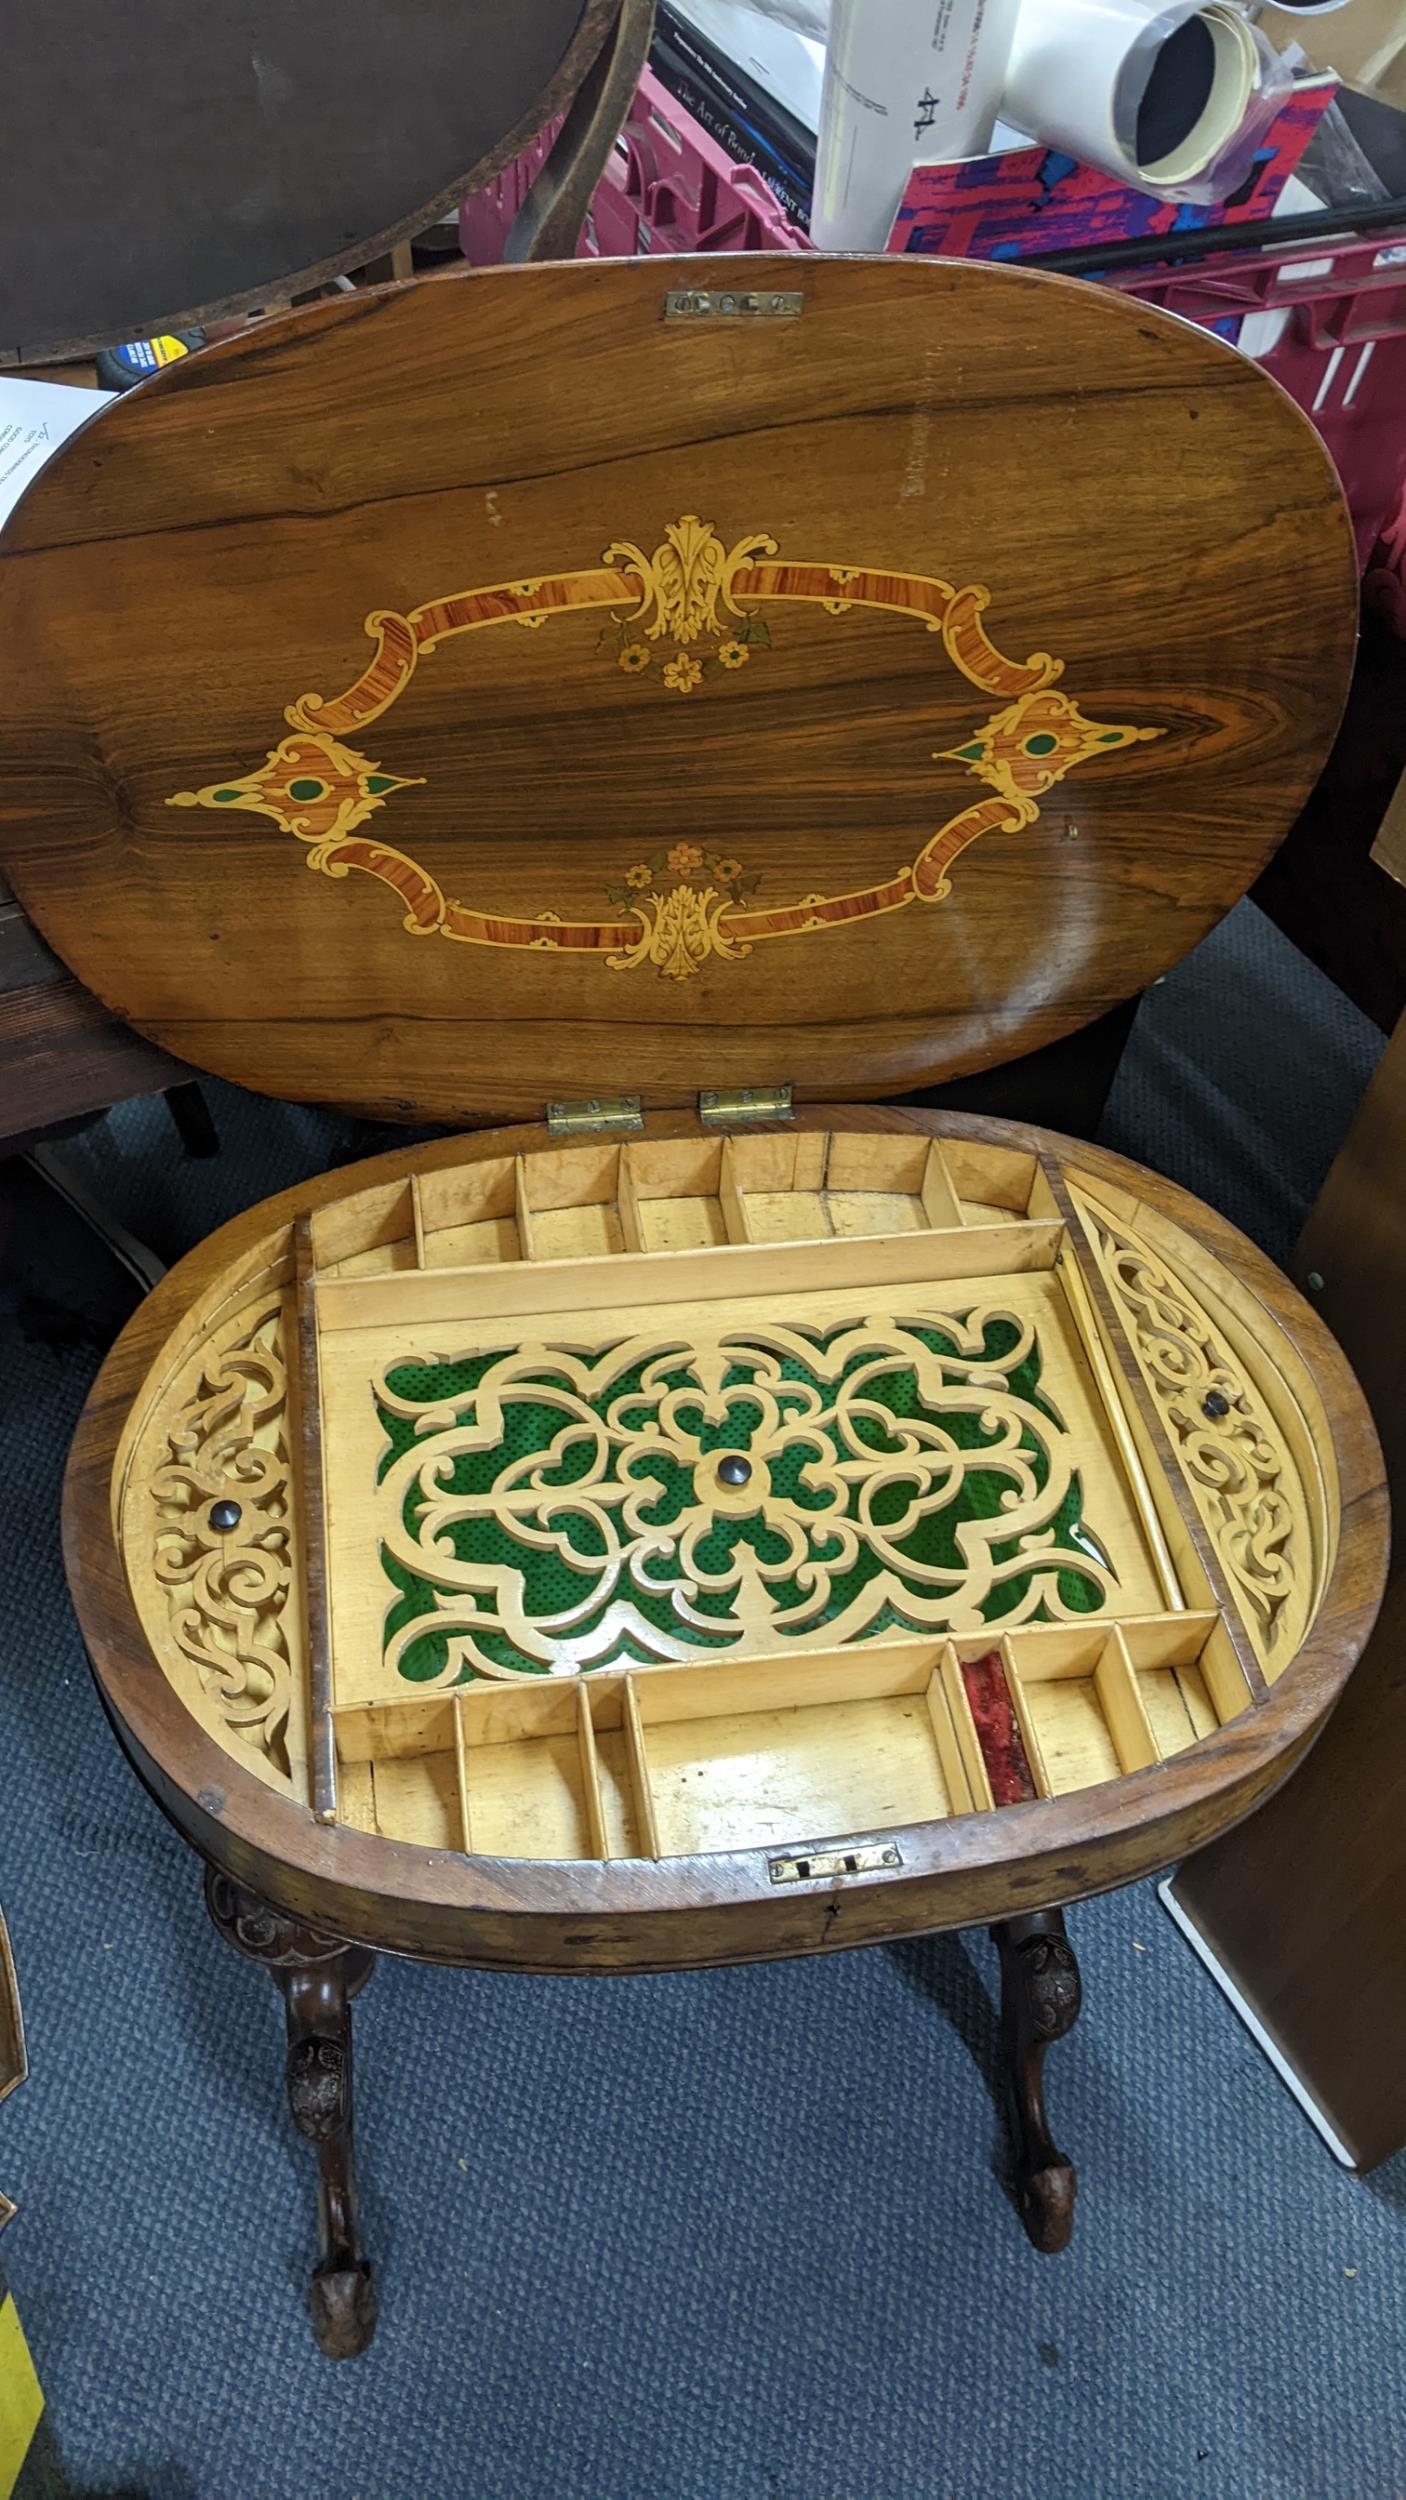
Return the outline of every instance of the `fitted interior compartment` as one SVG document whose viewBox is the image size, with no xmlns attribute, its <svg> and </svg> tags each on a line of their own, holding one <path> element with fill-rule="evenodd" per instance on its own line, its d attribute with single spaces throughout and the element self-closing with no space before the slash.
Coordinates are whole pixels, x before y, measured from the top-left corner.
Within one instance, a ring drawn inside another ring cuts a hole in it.
<svg viewBox="0 0 1406 2500">
<path fill-rule="evenodd" d="M 591 1143 L 545 1151 L 517 1158 L 516 1183 L 517 1222 L 523 1257 L 536 1260 L 589 1257 L 641 1248 L 631 1220 L 632 1211 L 628 1195 L 622 1205 L 622 1148 L 615 1143 Z"/>
<path fill-rule="evenodd" d="M 1033 1202 L 1037 1179 L 1042 1179 L 1036 1157 L 1028 1151 L 950 1136 L 941 1139 L 942 1158 L 964 1222 L 970 1224 L 1017 1223 L 1037 1212 Z"/>
<path fill-rule="evenodd" d="M 1253 1699 L 1247 1675 L 1220 1614 L 1190 1613 L 1183 1616 L 1123 1624 L 1122 1636 L 1161 1758 L 1167 1758 L 1240 1715 Z"/>
<path fill-rule="evenodd" d="M 288 1452 L 295 1442 L 303 1495 L 293 1530 L 293 1610 L 253 1581 L 257 1642 L 287 1640 L 292 1708 L 268 1713 L 267 1756 L 319 1815 L 433 1848 L 563 1859 L 796 1843 L 1076 1792 L 1175 1757 L 1264 1697 L 1253 1644 L 1185 1500 L 1179 1502 L 1157 1426 L 1128 1396 L 1115 1312 L 1037 1159 L 1021 1148 L 887 1133 L 774 1133 L 595 1142 L 444 1165 L 364 1188 L 301 1219 L 269 1280 L 283 1298 L 240 1338 L 243 1302 L 226 1293 L 201 1320 L 212 1350 L 186 1361 L 122 1498 L 134 1545 L 154 1556 L 138 1602 L 184 1629 L 198 1598 L 186 1501 L 164 1488 L 197 1432 L 226 1446 L 229 1378 L 242 1381 L 241 1431 L 275 1486 L 269 1514 L 239 1476 L 230 1497 L 260 1553 L 281 1552 Z M 773 1198 L 819 1207 L 828 1237 L 760 1240 Z M 190 1706 L 218 1718 L 205 1671 Z"/>
<path fill-rule="evenodd" d="M 682 1139 L 594 1139 L 432 1169 L 358 1194 L 312 1215 L 314 1262 L 321 1277 L 349 1279 L 409 1271 L 600 1258 L 635 1252 L 679 1252 L 743 1243 L 816 1242 L 1019 1224 L 1029 1218 L 1036 1158 L 1011 1148 L 914 1134 L 779 1129 Z"/>
<path fill-rule="evenodd" d="M 338 1819 L 395 1839 L 491 1857 L 566 1860 L 654 1857 L 819 1844 L 1077 1791 L 1164 1760 L 1247 1705 L 1249 1694 L 1219 1615 L 1147 1616 L 1124 1625 L 1030 1626 L 1004 1636 L 880 1643 L 865 1648 L 596 1673 L 477 1681 L 422 1700 L 337 1709 Z"/>
<path fill-rule="evenodd" d="M 1042 1795 L 1063 1795 L 1151 1765 L 1159 1756 L 1121 1636 L 1116 1628 L 1093 1637 L 1081 1631 L 1039 1645 L 1004 1643 L 1003 1660 L 1037 1788 Z"/>
<path fill-rule="evenodd" d="M 623 1150 L 627 1188 L 632 1200 L 640 1248 L 649 1251 L 668 1251 L 717 1245 L 742 1236 L 730 1229 L 723 1196 L 724 1161 L 729 1140 L 718 1137 L 695 1140 L 652 1140 L 632 1143 Z"/>
<path fill-rule="evenodd" d="M 519 1222 L 516 1158 L 501 1156 L 414 1176 L 414 1206 L 418 1227 L 418 1264 L 429 1267 L 494 1264 L 518 1259 L 522 1254 Z"/>
<path fill-rule="evenodd" d="M 778 1130 L 699 1140 L 667 1140 L 571 1146 L 519 1158 L 516 1203 L 521 1255 L 534 1259 L 588 1258 L 628 1251 L 674 1251 L 741 1242 L 764 1244 L 878 1236 L 958 1227 L 965 1220 L 939 1145 L 925 1136 Z"/>
<path fill-rule="evenodd" d="M 1252 1701 L 1249 1685 L 1219 1613 L 1204 1611 L 1151 1616 L 1110 1624 L 1028 1626 L 994 1641 L 987 1635 L 963 1636 L 944 1645 L 940 1669 L 974 1801 L 979 1808 L 1071 1793 L 1163 1761 L 1239 1714 Z"/>
<path fill-rule="evenodd" d="M 893 1827 L 969 1811 L 971 1799 L 936 1666 L 936 1646 L 904 1644 L 892 1648 L 653 1673 L 634 1678 L 644 1767 L 660 1855 L 764 1847 Z"/>
<path fill-rule="evenodd" d="M 455 1742 L 455 1703 L 452 1695 L 337 1712 L 334 1717 L 337 1821 L 425 1847 L 458 1850 L 464 1846 L 461 1798 Z"/>
<path fill-rule="evenodd" d="M 921 1136 L 835 1132 L 774 1133 L 730 1138 L 725 1178 L 738 1206 L 741 1238 L 761 1242 L 847 1238 L 951 1228 L 961 1224 L 961 1212 L 936 1141 Z"/>
<path fill-rule="evenodd" d="M 577 1859 L 633 1852 L 610 1845 L 624 1835 L 604 1830 L 596 1797 L 587 1688 L 583 1680 L 546 1678 L 539 1684 L 481 1684 L 422 1703 L 394 1703 L 336 1713 L 339 1819 L 393 1838 L 460 1851 L 528 1858 Z"/>
<path fill-rule="evenodd" d="M 408 1178 L 364 1190 L 312 1212 L 309 1220 L 312 1254 L 319 1274 L 351 1278 L 413 1269 L 417 1265 L 412 1183 Z"/>
<path fill-rule="evenodd" d="M 331 1239 L 335 1271 L 304 1279 L 314 1325 L 328 1558 L 324 1691 L 335 1731 L 334 1811 L 388 1836 L 493 1857 L 583 1860 L 805 1845 L 1078 1791 L 1156 1765 L 1246 1708 L 1259 1681 L 1196 1579 L 1174 1562 L 1093 1311 L 1033 1156 L 916 1135 L 779 1131 L 674 1140 L 600 1140 L 413 1176 L 406 1189 L 372 1194 Z M 340 1265 L 394 1254 L 394 1272 Z M 414 1269 L 398 1264 L 406 1225 Z"/>
<path fill-rule="evenodd" d="M 338 1818 L 389 1837 L 486 1855 L 541 1859 L 620 1858 L 748 1848 L 970 1812 L 973 1803 L 931 1643 L 620 1674 L 478 1682 L 424 1702 L 374 1704 L 337 1711 Z"/>
<path fill-rule="evenodd" d="M 744 1237 L 733 1194 L 730 1221 L 726 1175 L 729 1140 L 718 1138 L 588 1143 L 546 1150 L 516 1159 L 516 1214 L 522 1256 L 532 1260 L 586 1259 L 628 1252 L 666 1252 L 711 1247 Z"/>
</svg>

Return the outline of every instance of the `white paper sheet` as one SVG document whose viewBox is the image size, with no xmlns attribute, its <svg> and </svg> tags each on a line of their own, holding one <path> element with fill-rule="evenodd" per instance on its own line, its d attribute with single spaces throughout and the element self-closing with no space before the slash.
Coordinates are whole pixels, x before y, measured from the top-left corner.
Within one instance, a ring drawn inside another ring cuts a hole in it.
<svg viewBox="0 0 1406 2500">
<path fill-rule="evenodd" d="M 809 131 L 818 130 L 825 46 L 795 30 L 789 23 L 778 23 L 739 0 L 674 0 L 679 16 L 740 67 Z"/>
<path fill-rule="evenodd" d="M 4 522 L 21 495 L 47 461 L 87 418 L 117 395 L 80 386 L 9 377 L 0 372 L 0 525 Z"/>
</svg>

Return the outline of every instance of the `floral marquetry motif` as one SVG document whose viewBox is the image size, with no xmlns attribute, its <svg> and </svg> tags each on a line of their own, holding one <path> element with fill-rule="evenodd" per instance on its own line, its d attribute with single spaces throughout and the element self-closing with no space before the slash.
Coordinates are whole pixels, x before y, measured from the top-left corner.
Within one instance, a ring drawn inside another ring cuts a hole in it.
<svg viewBox="0 0 1406 2500">
<path fill-rule="evenodd" d="M 752 533 L 727 550 L 711 523 L 688 514 L 666 528 L 664 540 L 650 557 L 628 540 L 614 543 L 603 552 L 602 563 L 620 565 L 642 584 L 642 596 L 628 623 L 653 641 L 668 635 L 681 646 L 692 646 L 708 635 L 719 637 L 717 656 L 745 649 L 728 621 L 746 618 L 732 593 L 737 574 L 759 556 L 776 556 L 778 543 L 767 533 Z"/>
<path fill-rule="evenodd" d="M 289 736 L 270 752 L 260 770 L 171 796 L 168 805 L 239 810 L 261 814 L 309 845 L 307 864 L 330 874 L 347 873 L 334 857 L 343 839 L 379 809 L 393 791 L 421 784 L 421 778 L 393 775 L 325 733 L 308 731 Z"/>
<path fill-rule="evenodd" d="M 532 1342 L 463 1359 L 389 1362 L 373 1389 L 386 1440 L 378 1505 L 383 1567 L 395 1593 L 386 1616 L 386 1664 L 398 1680 L 426 1684 L 547 1672 L 864 1640 L 891 1631 L 1061 1620 L 1105 1609 L 1116 1580 L 1099 1536 L 1083 1523 L 1080 1481 L 1061 1422 L 1043 1394 L 1037 1328 L 994 1303 L 965 1313 L 858 1320 L 824 1332 L 771 1324 L 619 1340 L 589 1351 Z"/>
<path fill-rule="evenodd" d="M 629 968 L 646 960 L 667 977 L 680 980 L 690 977 L 710 952 L 725 957 L 749 951 L 728 934 L 725 916 L 744 907 L 747 897 L 758 889 L 760 878 L 746 876 L 739 860 L 680 841 L 668 850 L 628 868 L 623 885 L 607 887 L 608 900 L 639 915 L 643 930 L 633 946 L 610 960 L 614 968 Z"/>
<path fill-rule="evenodd" d="M 1061 692 L 1041 690 L 1025 695 L 989 721 L 963 746 L 943 751 L 944 759 L 963 762 L 1003 797 L 1026 809 L 1031 819 L 1038 814 L 1037 801 L 1082 761 L 1158 737 L 1160 730 L 1088 721 L 1069 697 Z"/>
<path fill-rule="evenodd" d="M 1192 1287 L 1135 1235 L 1081 1198 L 1077 1198 L 1140 1367 L 1165 1422 L 1178 1461 L 1243 1611 L 1250 1637 L 1270 1673 L 1289 1658 L 1302 1636 L 1315 1597 L 1313 1539 L 1302 1483 L 1284 1435 L 1244 1361 L 1199 1302 Z"/>
<path fill-rule="evenodd" d="M 772 534 L 753 530 L 728 543 L 711 520 L 689 513 L 668 524 L 652 554 L 628 538 L 609 543 L 594 567 L 486 586 L 427 602 L 405 614 L 376 609 L 364 621 L 376 653 L 356 682 L 339 697 L 307 692 L 286 707 L 290 731 L 260 769 L 173 794 L 167 805 L 260 813 L 307 844 L 306 865 L 336 879 L 356 869 L 389 886 L 402 901 L 405 931 L 477 945 L 599 958 L 612 973 L 651 969 L 664 980 L 690 980 L 710 961 L 745 961 L 758 943 L 806 935 L 949 897 L 955 859 L 988 832 L 1019 832 L 1039 819 L 1041 800 L 1072 770 L 1165 734 L 1161 726 L 1089 721 L 1069 695 L 1053 690 L 1065 663 L 1045 651 L 1009 659 L 986 631 L 989 587 L 845 563 L 784 560 Z M 772 647 L 765 606 L 845 614 L 857 608 L 909 618 L 939 639 L 945 660 L 971 686 L 1006 705 L 959 746 L 934 752 L 935 762 L 956 762 L 992 792 L 949 815 L 897 872 L 855 890 L 758 904 L 737 881 L 720 878 L 707 890 L 682 880 L 668 890 L 628 866 L 622 887 L 608 889 L 620 915 L 613 921 L 570 919 L 549 904 L 531 917 L 497 911 L 454 898 L 409 854 L 359 830 L 392 793 L 423 784 L 427 776 L 394 776 L 342 741 L 388 713 L 424 658 L 455 637 L 509 623 L 536 628 L 572 613 L 606 610 L 598 642 L 637 691 L 632 698 L 695 696 L 710 680 L 720 691 Z"/>
</svg>

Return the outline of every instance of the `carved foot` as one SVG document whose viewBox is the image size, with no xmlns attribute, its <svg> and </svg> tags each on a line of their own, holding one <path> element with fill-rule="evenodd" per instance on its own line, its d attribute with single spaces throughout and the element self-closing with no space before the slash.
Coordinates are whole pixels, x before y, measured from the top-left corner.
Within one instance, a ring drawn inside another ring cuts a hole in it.
<svg viewBox="0 0 1406 2500">
<path fill-rule="evenodd" d="M 369 2260 L 363 2260 L 359 2268 L 326 2272 L 315 2270 L 309 2289 L 309 2309 L 315 2338 L 325 2357 L 334 2360 L 353 2358 L 371 2344 L 378 2318 L 378 2300 Z"/>
<path fill-rule="evenodd" d="M 1055 2254 L 1068 2244 L 1073 2225 L 1078 2173 L 1053 2144 L 1044 2105 L 1043 2064 L 1047 2046 L 1070 2031 L 1080 2011 L 1082 1993 L 1078 1969 L 1060 1911 L 1044 1911 L 999 1924 L 991 1930 L 1000 1955 L 1002 1979 L 1002 2037 L 1010 2087 L 1016 2202 L 1026 2233 L 1037 2250 Z"/>
<path fill-rule="evenodd" d="M 1077 2170 L 1066 2163 L 1021 2176 L 1017 2183 L 1017 2209 L 1031 2244 L 1042 2253 L 1060 2253 L 1069 2243 L 1073 2228 L 1077 2191 Z"/>
<path fill-rule="evenodd" d="M 310 2284 L 309 2303 L 315 2337 L 322 2352 L 332 2359 L 350 2358 L 370 2345 L 377 2319 L 377 2299 L 370 2262 L 360 2241 L 353 2155 L 352 2050 L 350 2002 L 373 1972 L 371 1952 L 308 1929 L 211 1869 L 206 1878 L 206 1901 L 217 1930 L 242 1954 L 268 1968 L 283 1991 L 287 2022 L 286 2090 L 294 2125 L 317 2152 L 320 2256 Z"/>
</svg>

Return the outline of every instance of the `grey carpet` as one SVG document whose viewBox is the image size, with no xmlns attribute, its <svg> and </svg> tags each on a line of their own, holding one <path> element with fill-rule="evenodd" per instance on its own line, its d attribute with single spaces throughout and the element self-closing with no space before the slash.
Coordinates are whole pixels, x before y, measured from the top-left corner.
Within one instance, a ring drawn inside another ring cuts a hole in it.
<svg viewBox="0 0 1406 2500">
<path fill-rule="evenodd" d="M 383 2319 L 371 2356 L 339 2367 L 316 2355 L 300 2305 L 312 2248 L 311 2165 L 281 2112 L 279 2011 L 270 1983 L 219 1945 L 203 1919 L 195 1866 L 123 1766 L 93 1694 L 61 1580 L 55 1520 L 63 1453 L 91 1374 L 132 1298 L 104 1254 L 25 1171 L 0 1167 L 0 1653 L 5 1741 L 0 1886 L 20 1966 L 34 2074 L 0 2116 L 0 2181 L 22 2208 L 0 2251 L 27 2326 L 68 2473 L 87 2500 L 700 2500 L 1399 2500 L 1406 2489 L 1406 2164 L 1360 2183 L 1335 2167 L 1145 1887 L 1084 1907 L 1071 1922 L 1087 1982 L 1084 2018 L 1050 2063 L 1056 2134 L 1081 2167 L 1081 2213 L 1071 2252 L 1052 2261 L 1029 2250 L 1006 2198 L 993 2100 L 993 1957 L 983 1936 L 705 1976 L 577 1982 L 444 1973 L 384 1962 L 357 2011 L 360 2153 Z M 1248 904 L 1145 1002 L 1104 1135 L 1203 1192 L 1282 1258 L 1371 1069 L 1380 1039 Z M 74 1166 L 168 1258 L 256 1196 L 381 1141 L 353 1123 L 209 1088 L 225 1151 L 212 1164 L 185 1161 L 159 1105 L 130 1106 L 66 1149 Z"/>
</svg>

